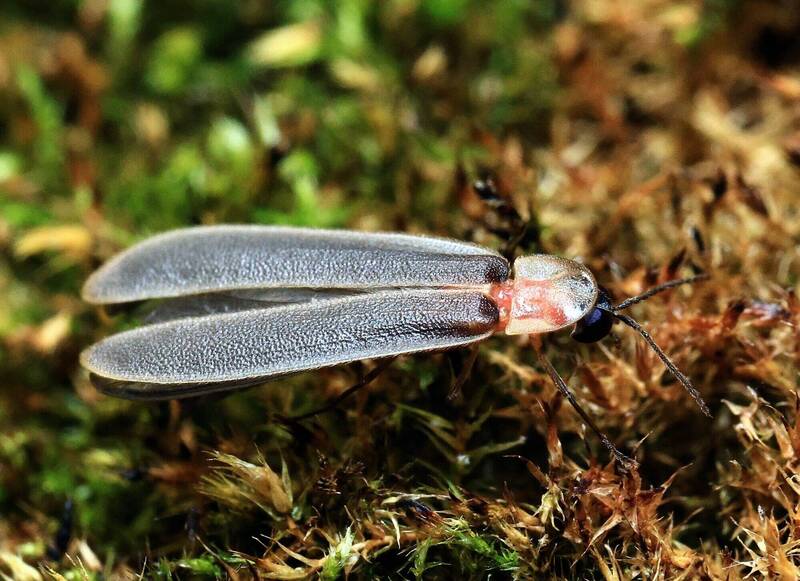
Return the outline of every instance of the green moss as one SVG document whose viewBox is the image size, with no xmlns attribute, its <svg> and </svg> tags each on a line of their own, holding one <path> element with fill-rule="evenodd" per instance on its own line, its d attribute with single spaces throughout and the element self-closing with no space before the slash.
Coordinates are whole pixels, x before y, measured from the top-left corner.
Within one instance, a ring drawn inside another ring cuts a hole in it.
<svg viewBox="0 0 800 581">
<path fill-rule="evenodd" d="M 190 28 L 171 29 L 154 42 L 145 74 L 146 83 L 157 93 L 165 95 L 175 95 L 184 93 L 195 78 L 202 61 L 202 40 L 198 31 Z"/>
<path fill-rule="evenodd" d="M 495 569 L 506 572 L 513 572 L 518 569 L 520 557 L 517 553 L 505 547 L 498 546 L 497 540 L 478 535 L 470 531 L 463 532 L 459 531 L 454 534 L 450 546 L 455 550 L 459 566 L 462 570 L 472 573 Z"/>
<path fill-rule="evenodd" d="M 18 67 L 16 80 L 19 91 L 27 103 L 35 128 L 36 133 L 30 149 L 34 162 L 34 167 L 36 171 L 40 172 L 43 183 L 63 190 L 63 166 L 64 162 L 63 139 L 63 111 L 60 102 L 49 94 L 37 73 L 25 64 Z"/>
</svg>

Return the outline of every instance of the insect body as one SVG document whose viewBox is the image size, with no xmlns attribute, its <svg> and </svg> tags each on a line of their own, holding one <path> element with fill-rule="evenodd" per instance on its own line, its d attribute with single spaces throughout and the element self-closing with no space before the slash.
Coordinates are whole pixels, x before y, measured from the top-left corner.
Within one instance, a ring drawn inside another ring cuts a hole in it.
<svg viewBox="0 0 800 581">
<path fill-rule="evenodd" d="M 150 324 L 110 336 L 83 352 L 81 359 L 96 386 L 114 396 L 141 399 L 168 399 L 233 389 L 291 373 L 365 359 L 452 348 L 478 342 L 501 330 L 508 334 L 540 334 L 574 325 L 573 338 L 586 342 L 597 341 L 607 334 L 616 319 L 638 330 L 706 412 L 698 392 L 638 324 L 618 311 L 656 292 L 694 279 L 674 281 L 614 307 L 586 267 L 577 262 L 548 255 L 523 256 L 514 262 L 515 277 L 512 281 L 508 262 L 493 250 L 447 239 L 408 235 L 258 226 L 228 225 L 182 229 L 153 237 L 114 257 L 87 280 L 82 295 L 91 303 L 107 305 L 159 299 Z"/>
</svg>

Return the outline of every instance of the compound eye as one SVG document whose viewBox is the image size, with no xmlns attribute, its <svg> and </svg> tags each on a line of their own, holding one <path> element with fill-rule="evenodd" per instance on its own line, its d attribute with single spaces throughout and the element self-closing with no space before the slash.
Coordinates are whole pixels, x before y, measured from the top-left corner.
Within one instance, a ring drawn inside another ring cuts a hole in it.
<svg viewBox="0 0 800 581">
<path fill-rule="evenodd" d="M 599 341 L 605 337 L 610 333 L 614 320 L 613 315 L 606 310 L 595 307 L 590 310 L 588 314 L 581 319 L 576 323 L 571 335 L 574 340 L 584 343 L 591 343 Z"/>
</svg>

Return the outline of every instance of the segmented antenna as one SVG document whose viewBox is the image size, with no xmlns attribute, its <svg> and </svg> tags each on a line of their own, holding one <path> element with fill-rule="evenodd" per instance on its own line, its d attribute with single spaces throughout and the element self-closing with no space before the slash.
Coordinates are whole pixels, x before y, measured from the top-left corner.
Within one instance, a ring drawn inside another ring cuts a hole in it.
<svg viewBox="0 0 800 581">
<path fill-rule="evenodd" d="M 657 355 L 668 370 L 682 385 L 706 416 L 713 417 L 700 393 L 687 376 L 683 374 L 667 355 L 658 345 L 649 333 L 633 318 L 619 312 L 633 305 L 648 299 L 657 294 L 684 284 L 689 284 L 710 278 L 706 272 L 689 277 L 673 280 L 651 288 L 639 295 L 630 298 L 613 307 L 611 311 L 616 318 L 639 333 Z"/>
<path fill-rule="evenodd" d="M 705 415 L 712 418 L 709 408 L 702 398 L 701 394 L 694 386 L 688 377 L 684 375 L 657 344 L 648 332 L 636 321 L 629 316 L 614 313 L 616 318 L 639 333 L 658 356 L 667 368 L 695 401 Z"/>
<path fill-rule="evenodd" d="M 657 294 L 684 284 L 691 284 L 703 280 L 707 280 L 710 276 L 706 273 L 701 273 L 693 276 L 669 281 L 651 288 L 644 292 L 636 296 L 627 299 L 612 308 L 616 312 L 626 309 L 633 305 L 648 299 Z"/>
</svg>

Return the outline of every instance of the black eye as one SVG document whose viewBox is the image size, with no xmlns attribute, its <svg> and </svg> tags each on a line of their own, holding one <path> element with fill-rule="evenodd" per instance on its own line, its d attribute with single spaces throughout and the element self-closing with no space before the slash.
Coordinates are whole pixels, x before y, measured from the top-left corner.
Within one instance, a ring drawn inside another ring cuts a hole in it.
<svg viewBox="0 0 800 581">
<path fill-rule="evenodd" d="M 595 307 L 580 320 L 576 324 L 570 336 L 578 342 L 589 343 L 597 342 L 607 336 L 610 332 L 614 321 L 614 317 L 609 311 Z"/>
</svg>

